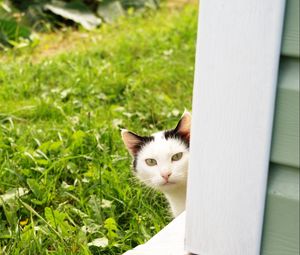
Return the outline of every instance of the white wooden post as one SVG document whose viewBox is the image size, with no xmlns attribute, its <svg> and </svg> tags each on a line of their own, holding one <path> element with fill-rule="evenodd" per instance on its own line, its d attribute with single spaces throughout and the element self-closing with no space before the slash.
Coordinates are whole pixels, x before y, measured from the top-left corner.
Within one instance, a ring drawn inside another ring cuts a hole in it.
<svg viewBox="0 0 300 255">
<path fill-rule="evenodd" d="M 194 89 L 192 131 L 190 168 L 188 186 L 188 193 L 186 227 L 186 250 L 199 255 L 259 255 L 260 247 L 270 147 L 276 85 L 285 0 L 253 0 L 249 1 L 235 0 L 201 0 L 200 6 Z"/>
</svg>

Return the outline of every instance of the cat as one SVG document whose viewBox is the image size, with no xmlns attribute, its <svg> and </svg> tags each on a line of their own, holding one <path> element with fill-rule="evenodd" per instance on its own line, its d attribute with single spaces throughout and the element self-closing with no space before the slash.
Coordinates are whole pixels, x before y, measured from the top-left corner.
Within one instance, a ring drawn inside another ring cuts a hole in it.
<svg viewBox="0 0 300 255">
<path fill-rule="evenodd" d="M 126 147 L 133 158 L 133 166 L 134 172 L 138 179 L 148 186 L 163 193 L 170 205 L 173 216 L 176 217 L 185 210 L 186 196 L 187 177 L 189 157 L 190 132 L 191 122 L 191 115 L 189 112 L 185 111 L 177 125 L 174 129 L 158 132 L 148 136 L 141 136 L 125 129 L 122 129 L 121 133 L 122 139 Z"/>
</svg>

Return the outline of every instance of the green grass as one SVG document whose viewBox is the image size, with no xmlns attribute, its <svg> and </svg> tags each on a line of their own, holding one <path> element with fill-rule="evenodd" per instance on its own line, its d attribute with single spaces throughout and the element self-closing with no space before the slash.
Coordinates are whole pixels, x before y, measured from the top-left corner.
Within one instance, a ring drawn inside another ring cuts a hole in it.
<svg viewBox="0 0 300 255">
<path fill-rule="evenodd" d="M 170 219 L 166 202 L 160 194 L 148 189 L 135 180 L 130 168 L 131 160 L 121 141 L 119 128 L 125 127 L 142 134 L 173 127 L 185 108 L 191 109 L 194 58 L 197 18 L 197 7 L 189 6 L 180 10 L 171 10 L 163 9 L 155 13 L 151 12 L 127 18 L 112 26 L 105 26 L 98 30 L 88 34 L 88 38 L 75 49 L 63 54 L 46 58 L 37 59 L 32 49 L 5 53 L 0 64 L 0 241 L 0 254 L 120 254 L 133 247 L 146 241 L 168 223 Z M 109 241 L 104 247 L 90 246 L 87 244 L 98 238 Z M 16 189 L 29 193 L 8 199 L 6 195 L 15 193 Z"/>
</svg>

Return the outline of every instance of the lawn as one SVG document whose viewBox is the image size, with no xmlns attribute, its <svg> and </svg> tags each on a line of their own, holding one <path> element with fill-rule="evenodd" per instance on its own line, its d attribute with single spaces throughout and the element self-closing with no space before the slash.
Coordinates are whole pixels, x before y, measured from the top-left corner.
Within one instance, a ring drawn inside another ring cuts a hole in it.
<svg viewBox="0 0 300 255">
<path fill-rule="evenodd" d="M 141 134 L 145 134 L 173 127 L 185 108 L 191 108 L 197 17 L 197 6 L 190 5 L 177 9 L 164 7 L 159 11 L 130 16 L 112 25 L 105 25 L 95 31 L 89 32 L 83 31 L 44 36 L 37 48 L 28 48 L 0 53 L 0 254 L 119 254 L 147 240 L 171 221 L 166 202 L 161 195 L 141 185 L 133 176 L 130 166 L 131 160 L 121 141 L 119 129 L 125 127 Z"/>
</svg>

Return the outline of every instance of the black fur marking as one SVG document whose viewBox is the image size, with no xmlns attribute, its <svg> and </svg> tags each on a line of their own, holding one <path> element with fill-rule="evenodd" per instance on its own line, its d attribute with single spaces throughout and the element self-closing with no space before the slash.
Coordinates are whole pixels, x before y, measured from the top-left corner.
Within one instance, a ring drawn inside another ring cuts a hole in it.
<svg viewBox="0 0 300 255">
<path fill-rule="evenodd" d="M 137 157 L 138 154 L 141 149 L 147 144 L 153 141 L 154 141 L 154 137 L 150 136 L 149 137 L 145 136 L 143 137 L 139 136 L 140 143 L 136 144 L 134 149 L 135 153 L 134 152 L 133 167 L 134 171 L 136 171 Z"/>
<path fill-rule="evenodd" d="M 186 139 L 186 137 L 178 132 L 177 129 L 178 125 L 175 129 L 165 131 L 164 134 L 166 140 L 171 139 L 177 139 L 183 142 L 187 147 L 188 149 L 189 147 L 189 140 Z"/>
<path fill-rule="evenodd" d="M 135 156 L 133 160 L 133 169 L 136 173 L 137 169 L 136 171 L 137 160 L 137 157 Z"/>
<path fill-rule="evenodd" d="M 154 137 L 150 136 L 150 137 L 143 136 L 145 137 L 138 136 L 139 141 L 136 145 L 135 143 L 134 150 L 136 156 L 141 149 L 143 147 L 147 144 L 151 142 L 152 141 L 154 141 Z"/>
</svg>

